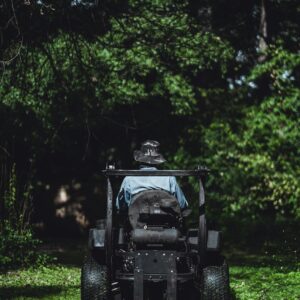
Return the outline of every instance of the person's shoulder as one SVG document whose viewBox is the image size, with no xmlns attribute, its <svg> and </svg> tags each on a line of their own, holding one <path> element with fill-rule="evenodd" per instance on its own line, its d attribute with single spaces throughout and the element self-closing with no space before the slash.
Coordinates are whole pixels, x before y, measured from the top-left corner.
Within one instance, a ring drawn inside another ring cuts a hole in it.
<svg viewBox="0 0 300 300">
<path fill-rule="evenodd" d="M 122 183 L 123 185 L 127 183 L 130 177 L 126 176 L 125 178 L 124 176 Z"/>
<path fill-rule="evenodd" d="M 130 182 L 134 182 L 139 179 L 139 176 L 126 176 L 123 180 L 123 185 L 124 183 L 129 184 Z"/>
<path fill-rule="evenodd" d="M 174 176 L 169 176 L 169 180 L 172 182 L 176 183 L 176 177 Z"/>
</svg>

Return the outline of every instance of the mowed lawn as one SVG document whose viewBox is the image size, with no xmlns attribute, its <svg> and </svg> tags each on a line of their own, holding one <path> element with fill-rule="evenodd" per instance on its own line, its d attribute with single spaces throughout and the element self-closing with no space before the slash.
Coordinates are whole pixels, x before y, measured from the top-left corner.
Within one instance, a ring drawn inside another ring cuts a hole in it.
<svg viewBox="0 0 300 300">
<path fill-rule="evenodd" d="M 298 261 L 290 258 L 266 256 L 262 257 L 255 255 L 237 255 L 231 254 L 229 259 L 230 263 L 231 285 L 232 299 L 239 299 L 243 300 L 256 299 L 272 299 L 300 300 L 300 274 Z M 80 299 L 80 267 L 61 265 L 53 265 L 46 267 L 36 267 L 25 270 L 11 271 L 5 274 L 0 274 L 0 299 L 68 299 L 73 300 Z"/>
<path fill-rule="evenodd" d="M 42 267 L 38 267 L 25 270 L 13 271 L 0 275 L 0 299 L 52 299 L 80 299 L 80 268 L 68 266 L 54 266 Z"/>
<path fill-rule="evenodd" d="M 296 251 L 291 251 L 290 249 L 286 251 L 291 255 L 276 255 L 267 253 L 264 255 L 248 254 L 231 251 L 229 256 L 231 281 L 232 298 L 244 300 L 248 299 L 271 300 L 300 300 L 300 266 L 299 253 Z"/>
</svg>

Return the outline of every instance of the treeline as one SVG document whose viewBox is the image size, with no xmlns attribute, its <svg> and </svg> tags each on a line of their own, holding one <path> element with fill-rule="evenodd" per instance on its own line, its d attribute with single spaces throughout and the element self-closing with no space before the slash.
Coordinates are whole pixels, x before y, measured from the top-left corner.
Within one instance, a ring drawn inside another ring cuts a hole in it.
<svg viewBox="0 0 300 300">
<path fill-rule="evenodd" d="M 50 208 L 44 201 L 41 190 L 57 181 L 75 177 L 84 180 L 92 177 L 104 168 L 107 160 L 114 161 L 121 167 L 132 167 L 132 153 L 145 138 L 158 139 L 168 159 L 168 168 L 191 168 L 200 164 L 208 166 L 212 171 L 207 183 L 211 215 L 217 220 L 240 218 L 248 220 L 270 218 L 275 221 L 281 218 L 299 219 L 300 175 L 300 134 L 299 127 L 300 99 L 299 80 L 300 70 L 298 13 L 300 8 L 297 0 L 224 1 L 166 1 L 160 1 L 50 1 L 20 1 L 4 2 L 1 8 L 1 53 L 0 124 L 2 165 L 9 169 L 14 166 L 20 186 L 31 186 L 35 205 L 41 209 Z M 5 219 L 6 209 L 2 204 L 1 213 Z M 2 197 L 6 191 L 2 186 Z"/>
</svg>

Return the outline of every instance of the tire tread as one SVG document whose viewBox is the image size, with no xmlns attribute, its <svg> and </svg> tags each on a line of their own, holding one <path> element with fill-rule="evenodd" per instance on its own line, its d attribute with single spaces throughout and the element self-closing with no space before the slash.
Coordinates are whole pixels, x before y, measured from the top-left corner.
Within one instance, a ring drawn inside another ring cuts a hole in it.
<svg viewBox="0 0 300 300">
<path fill-rule="evenodd" d="M 107 300 L 106 294 L 107 288 L 107 269 L 105 265 L 101 265 L 90 252 L 85 259 L 82 267 L 81 274 L 81 300 Z"/>
<path fill-rule="evenodd" d="M 206 266 L 203 270 L 201 278 L 201 300 L 230 300 L 229 275 L 228 266 L 226 261 L 224 258 L 223 261 L 220 265 L 216 265 Z"/>
</svg>

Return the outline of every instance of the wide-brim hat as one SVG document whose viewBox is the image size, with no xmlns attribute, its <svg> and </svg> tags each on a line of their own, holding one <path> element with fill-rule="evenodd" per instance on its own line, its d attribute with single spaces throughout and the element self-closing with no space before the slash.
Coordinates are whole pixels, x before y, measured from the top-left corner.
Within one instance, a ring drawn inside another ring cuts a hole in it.
<svg viewBox="0 0 300 300">
<path fill-rule="evenodd" d="M 141 148 L 141 150 L 135 150 L 134 153 L 134 159 L 139 162 L 150 164 L 160 164 L 166 161 L 163 156 L 159 153 L 159 142 L 151 140 L 146 140 L 148 141 L 143 142 Z"/>
</svg>

